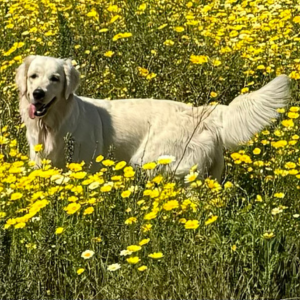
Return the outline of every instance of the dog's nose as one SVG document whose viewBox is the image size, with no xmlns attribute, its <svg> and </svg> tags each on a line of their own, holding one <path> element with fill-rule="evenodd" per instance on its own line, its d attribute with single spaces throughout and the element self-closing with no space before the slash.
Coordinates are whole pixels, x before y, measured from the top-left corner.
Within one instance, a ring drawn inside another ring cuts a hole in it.
<svg viewBox="0 0 300 300">
<path fill-rule="evenodd" d="M 42 89 L 38 88 L 33 91 L 33 96 L 35 100 L 40 100 L 44 98 L 45 97 L 45 93 Z"/>
</svg>

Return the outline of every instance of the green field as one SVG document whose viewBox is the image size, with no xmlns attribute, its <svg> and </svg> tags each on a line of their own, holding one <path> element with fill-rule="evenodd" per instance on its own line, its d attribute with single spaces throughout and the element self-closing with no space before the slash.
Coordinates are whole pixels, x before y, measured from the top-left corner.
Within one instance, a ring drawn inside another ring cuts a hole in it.
<svg viewBox="0 0 300 300">
<path fill-rule="evenodd" d="M 298 1 L 286 0 L 241 1 L 237 0 L 202 1 L 164 0 L 134 1 L 76 0 L 0 0 L 0 211 L 0 299 L 242 299 L 299 299 L 300 291 L 300 155 L 299 151 L 300 7 Z M 72 59 L 74 66 L 81 72 L 81 84 L 76 94 L 102 99 L 145 98 L 169 99 L 196 105 L 211 103 L 227 104 L 240 94 L 254 91 L 281 73 L 289 75 L 292 81 L 292 97 L 289 107 L 279 110 L 280 118 L 235 152 L 224 151 L 226 165 L 222 185 L 213 180 L 189 177 L 186 184 L 169 176 L 159 174 L 159 161 L 135 171 L 124 162 L 115 162 L 113 152 L 107 157 L 98 156 L 99 173 L 90 175 L 83 164 L 70 164 L 66 173 L 52 167 L 49 161 L 44 160 L 42 168 L 36 169 L 28 157 L 28 147 L 25 135 L 26 130 L 18 112 L 18 93 L 15 83 L 15 71 L 29 53 Z M 152 176 L 147 175 L 146 167 L 154 169 Z"/>
</svg>

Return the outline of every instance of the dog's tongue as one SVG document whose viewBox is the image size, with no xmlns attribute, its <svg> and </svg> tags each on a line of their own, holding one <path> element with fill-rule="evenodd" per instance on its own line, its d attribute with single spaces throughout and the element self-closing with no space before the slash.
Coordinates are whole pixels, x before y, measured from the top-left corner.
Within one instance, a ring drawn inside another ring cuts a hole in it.
<svg viewBox="0 0 300 300">
<path fill-rule="evenodd" d="M 31 119 L 34 119 L 35 117 L 36 107 L 32 104 L 30 104 L 29 111 L 29 115 Z"/>
</svg>

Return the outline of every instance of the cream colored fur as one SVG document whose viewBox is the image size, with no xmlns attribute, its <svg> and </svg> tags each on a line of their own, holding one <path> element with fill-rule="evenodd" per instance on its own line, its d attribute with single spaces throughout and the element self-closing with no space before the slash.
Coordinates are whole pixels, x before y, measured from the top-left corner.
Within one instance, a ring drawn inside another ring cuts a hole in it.
<svg viewBox="0 0 300 300">
<path fill-rule="evenodd" d="M 79 74 L 72 65 L 70 60 L 39 56 L 29 56 L 17 70 L 16 80 L 20 93 L 20 113 L 27 128 L 27 137 L 30 147 L 30 157 L 39 164 L 41 157 L 33 149 L 36 144 L 44 144 L 43 155 L 52 160 L 53 165 L 59 168 L 65 168 L 64 139 L 69 132 L 75 142 L 73 161 L 78 162 L 85 161 L 88 165 L 100 154 L 106 155 L 111 145 L 118 160 L 125 160 L 134 166 L 157 160 L 160 155 L 172 155 L 176 157 L 176 161 L 171 164 L 171 169 L 179 176 L 183 176 L 188 173 L 191 166 L 198 164 L 198 169 L 201 176 L 211 175 L 220 181 L 223 168 L 223 147 L 235 147 L 251 138 L 251 136 L 270 123 L 272 118 L 277 116 L 276 109 L 285 106 L 289 98 L 289 80 L 287 76 L 281 75 L 259 90 L 249 94 L 239 96 L 231 102 L 229 106 L 224 105 L 193 107 L 182 103 L 165 100 L 141 99 L 116 100 L 110 101 L 92 99 L 75 95 L 74 93 L 79 83 Z M 38 88 L 43 89 L 46 95 L 42 102 L 46 105 L 52 99 L 56 99 L 43 117 L 29 118 L 30 103 L 34 103 L 33 91 Z M 92 163 L 91 168 L 92 173 L 98 171 L 99 167 L 98 163 Z M 49 79 L 54 75 L 60 78 L 58 82 L 53 82 Z M 37 74 L 36 79 L 32 74 Z"/>
</svg>

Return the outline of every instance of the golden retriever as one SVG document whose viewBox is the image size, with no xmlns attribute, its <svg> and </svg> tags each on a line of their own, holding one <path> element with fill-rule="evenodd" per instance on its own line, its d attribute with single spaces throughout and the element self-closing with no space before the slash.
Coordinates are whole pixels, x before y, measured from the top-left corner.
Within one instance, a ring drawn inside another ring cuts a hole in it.
<svg viewBox="0 0 300 300">
<path fill-rule="evenodd" d="M 193 107 L 186 104 L 167 100 L 139 99 L 115 100 L 111 101 L 92 99 L 75 95 L 74 93 L 79 83 L 79 73 L 72 65 L 71 60 L 42 56 L 28 56 L 17 70 L 16 81 L 20 94 L 20 114 L 27 127 L 27 137 L 30 147 L 30 158 L 40 164 L 41 154 L 34 151 L 34 145 L 39 144 L 44 144 L 43 155 L 51 160 L 54 166 L 61 168 L 65 167 L 65 138 L 68 133 L 74 140 L 73 162 L 79 162 L 84 161 L 91 166 L 92 173 L 98 171 L 99 165 L 94 162 L 96 155 L 108 153 L 110 146 L 114 147 L 114 154 L 117 160 L 124 160 L 134 166 L 157 160 L 160 155 L 171 155 L 177 158 L 169 167 L 179 176 L 189 173 L 190 167 L 197 164 L 200 176 L 211 175 L 220 181 L 223 168 L 223 147 L 235 147 L 248 140 L 257 132 L 270 123 L 273 118 L 277 117 L 277 109 L 286 105 L 290 96 L 289 79 L 286 75 L 279 76 L 258 91 L 239 96 L 227 106 L 221 105 Z"/>
</svg>

